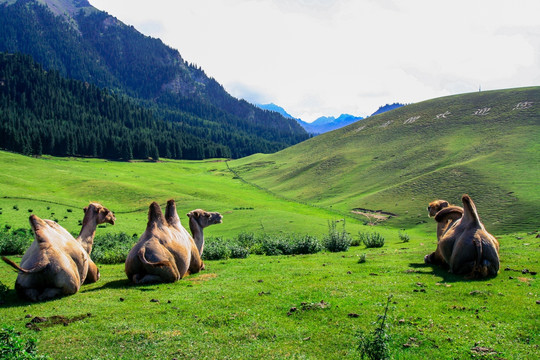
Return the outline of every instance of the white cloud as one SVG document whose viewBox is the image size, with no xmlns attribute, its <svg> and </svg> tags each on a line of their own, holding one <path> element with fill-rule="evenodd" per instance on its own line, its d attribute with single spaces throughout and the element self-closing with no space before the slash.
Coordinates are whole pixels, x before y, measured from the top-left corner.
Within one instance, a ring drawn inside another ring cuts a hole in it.
<svg viewBox="0 0 540 360">
<path fill-rule="evenodd" d="M 168 45 L 179 50 L 185 59 L 200 66 L 235 96 L 254 102 L 274 102 L 295 116 L 311 122 L 318 116 L 339 114 L 368 115 L 381 105 L 394 102 L 415 102 L 440 96 L 477 90 L 480 84 L 484 90 L 490 89 L 537 85 L 540 81 L 540 2 L 533 0 L 514 2 L 499 0 L 414 1 L 370 0 L 152 0 L 90 0 L 93 5 L 134 26 L 145 34 L 160 38 Z"/>
</svg>

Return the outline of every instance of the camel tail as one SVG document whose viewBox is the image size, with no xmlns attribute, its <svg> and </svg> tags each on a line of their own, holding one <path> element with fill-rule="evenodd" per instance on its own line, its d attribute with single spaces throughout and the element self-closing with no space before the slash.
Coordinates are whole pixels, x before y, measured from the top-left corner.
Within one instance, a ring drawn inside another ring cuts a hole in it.
<svg viewBox="0 0 540 360">
<path fill-rule="evenodd" d="M 481 223 L 477 212 L 476 207 L 469 195 L 466 194 L 462 196 L 463 210 L 464 210 L 463 215 L 463 222 L 472 223 L 476 224 L 476 225 L 480 226 Z"/>
<path fill-rule="evenodd" d="M 143 247 L 138 251 L 137 255 L 141 262 L 145 265 L 152 267 L 158 267 L 169 266 L 171 265 L 170 261 L 165 260 L 165 261 L 152 262 L 147 260 L 145 257 L 145 251 L 146 253 L 145 247 Z"/>
<path fill-rule="evenodd" d="M 165 224 L 165 218 L 158 203 L 153 201 L 149 207 L 148 218 L 148 222 L 147 227 L 151 227 L 155 224 L 156 224 L 161 227 Z"/>
<path fill-rule="evenodd" d="M 34 273 L 39 272 L 45 269 L 45 267 L 49 264 L 39 264 L 34 267 L 35 268 L 30 269 L 26 269 L 22 268 L 17 264 L 11 260 L 4 256 L 2 256 L 2 260 L 15 269 L 15 270 L 20 271 L 24 273 Z"/>
</svg>

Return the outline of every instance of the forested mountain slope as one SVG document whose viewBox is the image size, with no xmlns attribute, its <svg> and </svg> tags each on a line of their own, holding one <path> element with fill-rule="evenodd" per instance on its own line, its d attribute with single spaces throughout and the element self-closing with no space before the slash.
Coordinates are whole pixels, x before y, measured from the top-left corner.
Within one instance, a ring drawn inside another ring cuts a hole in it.
<svg viewBox="0 0 540 360">
<path fill-rule="evenodd" d="M 60 75 L 108 88 L 117 93 L 130 96 L 152 111 L 157 121 L 169 121 L 188 125 L 197 130 L 183 135 L 192 137 L 194 143 L 202 143 L 202 148 L 198 147 L 194 159 L 215 156 L 239 157 L 258 152 L 273 152 L 307 139 L 308 135 L 294 120 L 285 118 L 273 112 L 265 111 L 229 95 L 217 81 L 206 76 L 202 69 L 185 61 L 178 51 L 163 44 L 160 40 L 145 36 L 106 13 L 93 8 L 86 0 L 69 0 L 40 2 L 35 0 L 0 0 L 0 52 L 29 54 L 47 70 L 57 70 Z M 226 150 L 215 150 L 220 147 Z"/>
</svg>

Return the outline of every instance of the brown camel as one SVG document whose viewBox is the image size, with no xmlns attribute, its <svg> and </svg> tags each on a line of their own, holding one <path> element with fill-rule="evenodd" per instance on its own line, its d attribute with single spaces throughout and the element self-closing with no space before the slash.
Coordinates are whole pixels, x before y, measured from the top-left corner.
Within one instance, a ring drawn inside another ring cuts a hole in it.
<svg viewBox="0 0 540 360">
<path fill-rule="evenodd" d="M 201 256 L 204 248 L 204 240 L 203 229 L 208 226 L 222 222 L 222 216 L 218 212 L 210 213 L 199 209 L 188 213 L 193 238 L 182 225 L 178 216 L 174 200 L 168 200 L 165 215 L 163 216 L 160 206 L 154 201 L 149 208 L 147 228 L 137 243 L 128 254 L 125 265 L 125 271 L 129 280 L 136 284 L 167 282 L 175 282 L 187 275 L 199 272 L 204 266 Z"/>
<path fill-rule="evenodd" d="M 15 285 L 18 295 L 34 301 L 48 300 L 61 295 L 70 295 L 76 293 L 83 283 L 96 282 L 99 278 L 99 272 L 96 266 L 90 258 L 89 253 L 91 252 L 95 230 L 98 224 L 107 223 L 114 224 L 115 218 L 113 213 L 98 203 L 91 203 L 86 209 L 80 234 L 76 239 L 67 231 L 54 221 L 41 219 L 35 215 L 30 216 L 29 221 L 36 238 L 24 255 L 19 266 L 5 257 L 1 258 L 19 272 Z"/>
<path fill-rule="evenodd" d="M 437 240 L 439 241 L 441 237 L 452 224 L 457 220 L 462 217 L 463 213 L 463 208 L 453 205 L 449 204 L 449 202 L 445 200 L 436 200 L 429 203 L 427 208 L 429 217 L 435 217 L 439 212 L 440 214 L 439 219 L 442 220 L 437 222 Z M 443 210 L 444 208 L 444 212 L 440 212 Z"/>
<path fill-rule="evenodd" d="M 464 274 L 471 278 L 480 278 L 490 276 L 496 276 L 499 268 L 499 243 L 491 234 L 487 232 L 480 220 L 474 203 L 468 195 L 462 195 L 463 208 L 448 206 L 436 213 L 435 219 L 438 223 L 438 241 L 437 250 L 433 253 L 425 256 L 425 262 L 449 266 L 449 271 L 456 274 Z"/>
</svg>

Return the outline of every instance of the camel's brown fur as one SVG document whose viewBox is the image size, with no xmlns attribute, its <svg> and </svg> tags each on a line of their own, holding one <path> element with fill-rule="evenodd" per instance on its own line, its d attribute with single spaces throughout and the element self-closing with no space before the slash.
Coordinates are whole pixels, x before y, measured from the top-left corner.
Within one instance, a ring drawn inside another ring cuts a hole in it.
<svg viewBox="0 0 540 360">
<path fill-rule="evenodd" d="M 125 271 L 129 280 L 137 284 L 164 282 L 174 282 L 190 274 L 198 272 L 205 267 L 201 258 L 204 244 L 203 228 L 213 224 L 221 223 L 223 217 L 218 213 L 211 213 L 201 210 L 195 210 L 189 213 L 190 219 L 190 227 L 193 233 L 193 238 L 183 227 L 178 216 L 174 200 L 168 200 L 165 216 L 163 216 L 160 206 L 154 201 L 149 208 L 147 228 L 140 238 L 138 242 L 130 251 L 125 263 Z"/>
<path fill-rule="evenodd" d="M 99 272 L 96 265 L 91 260 L 89 254 L 90 253 L 96 226 L 105 222 L 114 224 L 115 218 L 113 213 L 99 204 L 93 203 L 86 208 L 81 233 L 77 239 L 54 221 L 41 219 L 35 215 L 30 216 L 29 221 L 36 238 L 24 255 L 19 266 L 5 257 L 1 258 L 19 272 L 16 282 L 15 287 L 19 295 L 34 301 L 38 301 L 50 299 L 60 295 L 68 295 L 76 293 L 83 283 L 94 282 L 99 279 Z"/>
<path fill-rule="evenodd" d="M 496 276 L 499 268 L 499 243 L 491 234 L 486 231 L 480 220 L 474 203 L 468 195 L 462 195 L 463 208 L 448 206 L 436 213 L 435 219 L 438 223 L 438 243 L 436 252 L 425 256 L 425 262 L 449 266 L 449 271 L 458 274 L 464 274 L 471 278 L 480 278 L 490 276 Z"/>
</svg>

